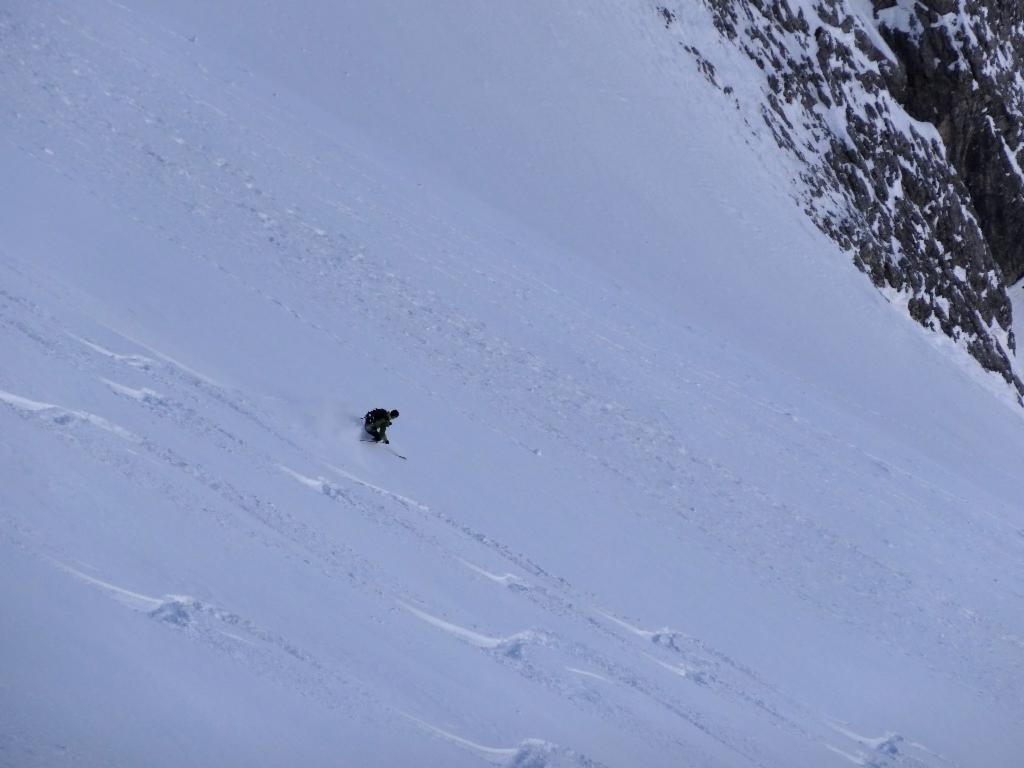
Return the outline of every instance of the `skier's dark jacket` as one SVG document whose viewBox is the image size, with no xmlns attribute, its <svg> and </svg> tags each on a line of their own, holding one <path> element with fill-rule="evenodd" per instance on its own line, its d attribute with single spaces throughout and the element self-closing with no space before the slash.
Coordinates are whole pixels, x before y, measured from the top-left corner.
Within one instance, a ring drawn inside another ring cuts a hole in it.
<svg viewBox="0 0 1024 768">
<path fill-rule="evenodd" d="M 386 429 L 392 425 L 392 419 L 398 415 L 397 411 L 393 411 L 389 413 L 386 409 L 378 408 L 370 411 L 365 415 L 364 420 L 365 431 L 379 441 L 388 442 L 386 435 Z"/>
</svg>

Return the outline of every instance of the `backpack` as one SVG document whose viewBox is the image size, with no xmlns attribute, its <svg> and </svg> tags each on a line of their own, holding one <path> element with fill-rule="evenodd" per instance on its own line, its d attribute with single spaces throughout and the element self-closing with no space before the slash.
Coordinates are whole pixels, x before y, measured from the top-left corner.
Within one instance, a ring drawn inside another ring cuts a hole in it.
<svg viewBox="0 0 1024 768">
<path fill-rule="evenodd" d="M 385 420 L 389 420 L 389 412 L 385 409 L 379 407 L 368 412 L 364 418 L 366 425 L 377 421 Z"/>
</svg>

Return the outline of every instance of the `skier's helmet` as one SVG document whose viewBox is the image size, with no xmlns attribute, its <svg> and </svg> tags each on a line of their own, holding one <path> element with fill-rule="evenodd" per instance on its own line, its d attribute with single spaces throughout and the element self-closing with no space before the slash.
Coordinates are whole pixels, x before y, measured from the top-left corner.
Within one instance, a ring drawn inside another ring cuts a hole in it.
<svg viewBox="0 0 1024 768">
<path fill-rule="evenodd" d="M 399 415 L 399 411 L 397 410 L 391 410 L 389 414 L 390 418 L 393 419 L 397 418 Z"/>
</svg>

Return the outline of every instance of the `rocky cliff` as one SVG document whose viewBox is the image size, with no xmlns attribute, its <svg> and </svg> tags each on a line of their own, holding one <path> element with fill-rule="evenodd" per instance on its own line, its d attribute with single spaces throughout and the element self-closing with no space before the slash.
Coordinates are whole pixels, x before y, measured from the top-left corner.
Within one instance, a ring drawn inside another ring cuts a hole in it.
<svg viewBox="0 0 1024 768">
<path fill-rule="evenodd" d="M 924 326 L 941 331 L 966 348 L 988 370 L 997 372 L 1023 396 L 1024 385 L 1016 372 L 1007 285 L 1024 276 L 1024 91 L 1024 3 L 982 0 L 702 0 L 720 33 L 756 65 L 764 80 L 756 95 L 760 124 L 751 123 L 752 130 L 769 130 L 777 144 L 799 161 L 800 179 L 796 195 L 816 225 L 850 252 L 854 262 L 892 301 L 900 303 Z M 685 9 L 666 4 L 656 7 L 664 26 L 716 87 L 736 102 L 751 98 L 717 76 L 715 62 L 686 41 L 687 31 L 678 16 Z"/>
</svg>

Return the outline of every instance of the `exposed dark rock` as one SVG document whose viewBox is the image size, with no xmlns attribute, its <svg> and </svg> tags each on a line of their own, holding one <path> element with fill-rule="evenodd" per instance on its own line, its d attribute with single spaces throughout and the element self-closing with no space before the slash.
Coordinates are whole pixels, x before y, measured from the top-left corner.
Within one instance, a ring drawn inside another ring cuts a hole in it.
<svg viewBox="0 0 1024 768">
<path fill-rule="evenodd" d="M 760 114 L 777 144 L 804 162 L 802 207 L 824 232 L 851 253 L 854 263 L 893 300 L 904 301 L 912 318 L 960 342 L 987 370 L 998 372 L 1024 396 L 1024 386 L 1013 367 L 1014 343 L 1006 285 L 1024 275 L 1024 180 L 1018 164 L 1024 157 L 1024 4 L 982 0 L 934 0 L 914 3 L 874 0 L 874 18 L 862 18 L 848 0 L 818 0 L 812 6 L 780 0 L 704 0 L 720 33 L 756 64 L 765 78 Z M 687 45 L 708 80 L 719 87 L 713 62 Z"/>
<path fill-rule="evenodd" d="M 905 75 L 903 82 L 889 84 L 894 94 L 912 117 L 935 124 L 945 144 L 947 158 L 967 186 L 980 227 L 1009 284 L 1024 277 L 1024 181 L 1015 165 L 1024 160 L 1024 97 L 1018 77 L 1024 65 L 1024 3 L 973 0 L 916 3 L 911 24 L 908 19 L 899 26 L 883 24 L 880 29 L 901 62 Z M 873 0 L 877 10 L 893 5 L 892 1 Z"/>
</svg>

